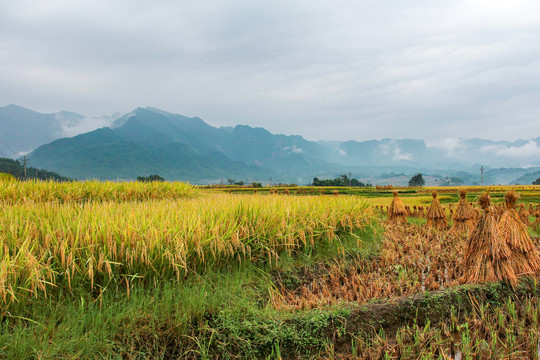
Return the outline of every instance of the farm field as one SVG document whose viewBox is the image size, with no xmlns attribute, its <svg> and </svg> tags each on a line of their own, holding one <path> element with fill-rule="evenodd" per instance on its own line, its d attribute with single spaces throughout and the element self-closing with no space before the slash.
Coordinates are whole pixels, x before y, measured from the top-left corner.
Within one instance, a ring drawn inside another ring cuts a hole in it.
<svg viewBox="0 0 540 360">
<path fill-rule="evenodd" d="M 0 303 L 1 309 L 0 358 L 98 358 L 102 359 L 319 358 L 539 358 L 540 291 L 535 273 L 520 277 L 514 285 L 506 282 L 466 283 L 463 279 L 468 233 L 427 229 L 425 215 L 410 215 L 405 224 L 388 224 L 385 210 L 393 200 L 392 189 L 310 188 L 243 189 L 237 188 L 202 189 L 179 183 L 22 182 L 4 181 L 0 183 Z M 475 203 L 483 192 L 489 189 L 494 205 L 502 204 L 506 190 L 513 189 L 522 195 L 519 203 L 536 253 L 540 242 L 536 206 L 540 201 L 540 187 L 514 187 L 468 188 L 467 200 Z M 460 198 L 457 188 L 404 188 L 399 195 L 404 205 L 429 207 L 435 189 L 448 219 Z"/>
</svg>

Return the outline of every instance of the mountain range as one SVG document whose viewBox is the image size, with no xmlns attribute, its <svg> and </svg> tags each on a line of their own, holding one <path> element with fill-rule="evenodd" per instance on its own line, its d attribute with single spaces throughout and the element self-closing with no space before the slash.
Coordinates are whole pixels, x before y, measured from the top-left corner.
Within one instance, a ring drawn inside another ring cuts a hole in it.
<svg viewBox="0 0 540 360">
<path fill-rule="evenodd" d="M 128 114 L 89 118 L 70 112 L 43 114 L 14 105 L 0 107 L 0 156 L 15 158 L 25 154 L 33 166 L 47 169 L 72 178 L 127 179 L 156 174 L 171 180 L 184 180 L 196 183 L 215 183 L 229 179 L 245 181 L 309 183 L 315 177 L 326 178 L 350 171 L 354 177 L 376 184 L 404 184 L 410 175 L 419 172 L 430 175 L 429 182 L 433 184 L 480 183 L 479 168 L 485 166 L 485 183 L 503 184 L 530 180 L 540 169 L 540 138 L 510 142 L 478 139 L 448 139 L 428 146 L 423 140 L 409 139 L 389 139 L 358 141 L 309 141 L 300 136 L 273 134 L 264 129 L 241 125 L 233 127 L 213 127 L 197 117 L 188 117 L 149 107 L 136 109 Z"/>
</svg>

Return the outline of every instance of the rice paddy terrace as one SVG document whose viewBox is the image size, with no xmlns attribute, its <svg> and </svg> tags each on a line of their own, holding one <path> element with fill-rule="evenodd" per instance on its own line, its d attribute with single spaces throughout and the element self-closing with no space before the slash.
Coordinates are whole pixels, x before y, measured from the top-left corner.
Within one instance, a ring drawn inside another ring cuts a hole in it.
<svg viewBox="0 0 540 360">
<path fill-rule="evenodd" d="M 388 359 L 447 358 L 539 358 L 540 289 L 537 284 L 540 220 L 540 187 L 405 188 L 399 189 L 298 187 L 262 189 L 232 187 L 198 188 L 183 183 L 23 182 L 0 180 L 0 358 L 198 359 L 217 358 L 337 358 Z M 520 199 L 506 194 L 510 189 L 520 194 Z"/>
</svg>

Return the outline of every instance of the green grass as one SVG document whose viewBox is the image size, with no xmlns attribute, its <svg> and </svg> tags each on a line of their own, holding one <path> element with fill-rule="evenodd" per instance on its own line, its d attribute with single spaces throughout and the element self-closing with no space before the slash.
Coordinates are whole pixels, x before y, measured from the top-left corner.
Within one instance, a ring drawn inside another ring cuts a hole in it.
<svg viewBox="0 0 540 360">
<path fill-rule="evenodd" d="M 240 355 L 245 358 L 275 357 L 281 351 L 318 354 L 326 348 L 328 340 L 326 334 L 329 324 L 338 321 L 349 310 L 337 307 L 329 309 L 294 313 L 275 310 L 269 305 L 270 294 L 274 291 L 273 272 L 291 272 L 302 266 L 315 267 L 330 261 L 343 261 L 358 256 L 373 256 L 378 250 L 379 239 L 376 226 L 354 234 L 340 234 L 340 241 L 323 243 L 315 247 L 307 247 L 294 255 L 282 254 L 276 264 L 264 264 L 247 262 L 219 270 L 210 270 L 187 278 L 180 284 L 174 281 L 164 281 L 158 286 L 146 286 L 136 283 L 129 290 L 116 287 L 99 294 L 81 286 L 69 293 L 59 289 L 45 298 L 34 298 L 23 307 L 15 307 L 11 313 L 4 314 L 0 330 L 0 358 L 72 359 L 81 358 L 131 359 L 185 357 L 203 358 L 211 353 L 226 358 Z"/>
</svg>

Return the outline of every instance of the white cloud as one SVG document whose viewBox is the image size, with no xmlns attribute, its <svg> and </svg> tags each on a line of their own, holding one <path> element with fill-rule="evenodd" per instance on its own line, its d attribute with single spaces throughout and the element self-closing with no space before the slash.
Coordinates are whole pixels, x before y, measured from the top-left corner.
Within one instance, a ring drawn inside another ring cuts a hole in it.
<svg viewBox="0 0 540 360">
<path fill-rule="evenodd" d="M 452 157 L 464 152 L 466 145 L 464 144 L 462 139 L 458 138 L 453 138 L 449 137 L 442 140 L 431 142 L 427 142 L 427 146 L 436 148 L 445 151 L 448 157 Z"/>
<path fill-rule="evenodd" d="M 63 113 L 56 113 L 55 117 L 62 130 L 61 137 L 71 137 L 97 129 L 102 127 L 106 127 L 112 125 L 110 124 L 120 116 L 116 114 L 110 116 L 90 117 L 77 116 L 77 114 Z"/>
<path fill-rule="evenodd" d="M 154 106 L 175 113 L 200 117 L 212 125 L 227 126 L 242 123 L 264 127 L 274 133 L 301 134 L 312 140 L 359 140 L 388 137 L 393 138 L 484 137 L 513 140 L 540 132 L 540 41 L 540 2 L 532 0 L 500 1 L 392 1 L 386 2 L 343 0 L 337 4 L 329 2 L 292 2 L 283 0 L 247 2 L 242 0 L 197 2 L 122 0 L 113 2 L 102 0 L 88 2 L 74 1 L 4 0 L 0 17 L 0 99 L 46 113 L 68 109 L 90 116 L 119 111 L 124 113 L 140 106 Z"/>
<path fill-rule="evenodd" d="M 339 155 L 343 156 L 347 156 L 347 152 L 340 148 L 338 150 Z"/>
<path fill-rule="evenodd" d="M 529 140 L 527 143 L 521 146 L 515 146 L 493 145 L 488 145 L 481 148 L 480 151 L 486 153 L 491 153 L 497 156 L 502 156 L 514 158 L 519 158 L 540 157 L 540 147 L 534 140 Z"/>
<path fill-rule="evenodd" d="M 412 161 L 412 154 L 402 152 L 398 144 L 395 140 L 393 140 L 386 143 L 383 143 L 379 145 L 379 150 L 380 148 L 382 154 L 391 156 L 394 161 L 404 160 L 411 161 Z"/>
<path fill-rule="evenodd" d="M 291 147 L 287 146 L 282 149 L 285 151 L 290 151 L 291 153 L 298 154 L 302 153 L 305 151 L 301 148 L 299 148 L 294 145 Z"/>
<path fill-rule="evenodd" d="M 392 155 L 393 153 L 393 160 L 405 160 L 412 161 L 412 154 L 408 153 L 402 153 L 398 146 L 393 150 Z"/>
</svg>

